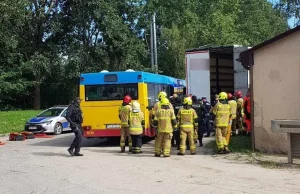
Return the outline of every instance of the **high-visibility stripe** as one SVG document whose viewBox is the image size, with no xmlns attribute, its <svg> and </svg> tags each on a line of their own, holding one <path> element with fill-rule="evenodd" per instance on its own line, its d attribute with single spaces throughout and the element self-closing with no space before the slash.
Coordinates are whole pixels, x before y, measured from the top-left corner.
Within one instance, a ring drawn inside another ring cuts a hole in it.
<svg viewBox="0 0 300 194">
<path fill-rule="evenodd" d="M 194 125 L 180 125 L 181 128 L 187 128 L 194 127 Z"/>
</svg>

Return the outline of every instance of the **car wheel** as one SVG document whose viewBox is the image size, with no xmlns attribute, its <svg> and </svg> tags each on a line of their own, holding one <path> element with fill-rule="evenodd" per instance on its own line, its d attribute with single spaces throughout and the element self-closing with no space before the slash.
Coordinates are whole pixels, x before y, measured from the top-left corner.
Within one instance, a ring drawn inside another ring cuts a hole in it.
<svg viewBox="0 0 300 194">
<path fill-rule="evenodd" d="M 54 127 L 54 134 L 56 135 L 60 135 L 61 134 L 63 129 L 61 124 L 60 123 L 56 123 Z"/>
</svg>

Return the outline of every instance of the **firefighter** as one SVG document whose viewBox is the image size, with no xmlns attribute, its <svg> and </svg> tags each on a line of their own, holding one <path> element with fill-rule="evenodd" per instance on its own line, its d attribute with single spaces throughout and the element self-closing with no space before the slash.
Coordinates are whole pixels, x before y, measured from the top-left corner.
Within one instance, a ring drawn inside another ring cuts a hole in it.
<svg viewBox="0 0 300 194">
<path fill-rule="evenodd" d="M 247 94 L 245 98 L 244 109 L 244 121 L 246 129 L 247 134 L 249 135 L 251 132 L 251 108 L 250 95 L 250 91 L 249 88 Z"/>
<path fill-rule="evenodd" d="M 219 102 L 215 105 L 213 109 L 213 113 L 215 117 L 216 131 L 216 141 L 218 148 L 218 153 L 221 154 L 229 153 L 231 151 L 228 149 L 228 145 L 226 141 L 227 130 L 230 116 L 230 107 L 227 102 L 227 95 L 225 92 L 221 92 L 218 97 L 219 98 Z"/>
<path fill-rule="evenodd" d="M 243 133 L 244 129 L 243 122 L 244 112 L 243 108 L 244 104 L 244 101 L 242 97 L 242 92 L 240 91 L 236 91 L 235 94 L 235 96 L 237 100 L 237 104 L 236 121 L 236 125 L 237 129 L 234 132 L 236 135 L 240 133 L 241 134 Z"/>
<path fill-rule="evenodd" d="M 208 113 L 206 109 L 202 103 L 198 101 L 196 96 L 192 96 L 192 107 L 195 111 L 197 115 L 198 119 L 198 122 L 197 135 L 195 135 L 199 141 L 199 147 L 202 147 L 203 145 L 203 135 L 206 128 L 205 114 L 206 115 Z"/>
<path fill-rule="evenodd" d="M 142 145 L 142 135 L 144 128 L 145 123 L 144 119 L 144 115 L 142 111 L 141 113 L 140 107 L 140 104 L 136 101 L 135 100 L 132 104 L 132 112 L 130 112 L 129 121 L 129 127 L 130 133 L 132 140 L 132 152 L 133 154 L 137 154 L 142 153 L 141 147 Z"/>
<path fill-rule="evenodd" d="M 121 132 L 120 145 L 121 151 L 119 152 L 125 152 L 125 143 L 128 136 L 129 150 L 130 153 L 132 150 L 132 140 L 130 134 L 128 122 L 129 122 L 129 118 L 131 111 L 132 113 L 132 108 L 130 104 L 132 100 L 130 96 L 128 95 L 126 95 L 123 100 L 122 106 L 119 109 L 119 118 L 121 121 Z"/>
<path fill-rule="evenodd" d="M 157 128 L 157 137 L 155 140 L 155 157 L 160 157 L 160 156 L 162 152 L 162 145 L 163 147 L 163 156 L 165 157 L 169 157 L 170 155 L 171 141 L 173 134 L 173 129 L 176 130 L 177 125 L 176 118 L 174 112 L 170 107 L 170 103 L 168 99 L 167 98 L 163 98 L 160 103 L 160 108 L 155 112 L 155 116 L 152 125 Z"/>
<path fill-rule="evenodd" d="M 82 127 L 83 118 L 81 108 L 80 110 L 80 105 L 81 99 L 77 97 L 71 103 L 67 110 L 66 119 L 70 124 L 70 128 L 71 128 L 75 135 L 75 137 L 68 151 L 72 156 L 83 156 L 83 154 L 80 154 L 81 145 L 83 132 Z M 75 152 L 73 151 L 75 148 Z"/>
<path fill-rule="evenodd" d="M 237 103 L 234 99 L 233 95 L 230 93 L 226 94 L 228 95 L 228 103 L 230 107 L 230 115 L 231 113 L 230 121 L 228 127 L 228 129 L 226 137 L 227 144 L 229 145 L 231 133 L 232 131 L 236 131 L 236 117 L 237 107 Z"/>
<path fill-rule="evenodd" d="M 152 115 L 151 119 L 153 122 L 153 120 L 155 116 L 155 112 L 160 108 L 161 104 L 161 100 L 163 99 L 167 99 L 167 95 L 166 92 L 163 91 L 159 92 L 159 93 L 157 97 L 158 97 L 158 102 L 156 102 L 152 110 Z M 174 109 L 171 103 L 169 103 L 169 106 L 174 113 Z M 157 135 L 154 137 L 157 138 Z M 157 147 L 156 144 L 155 147 Z M 157 142 L 159 141 L 154 141 Z M 162 147 L 164 147 L 163 145 Z"/>
<path fill-rule="evenodd" d="M 186 145 L 186 141 L 188 137 L 190 147 L 191 156 L 196 154 L 196 149 L 194 139 L 194 134 L 198 128 L 198 119 L 196 111 L 192 108 L 192 100 L 189 98 L 185 98 L 183 104 L 183 108 L 179 110 L 177 117 L 179 122 L 180 134 L 181 138 L 180 147 L 180 151 L 176 154 L 179 155 L 185 155 Z"/>
</svg>

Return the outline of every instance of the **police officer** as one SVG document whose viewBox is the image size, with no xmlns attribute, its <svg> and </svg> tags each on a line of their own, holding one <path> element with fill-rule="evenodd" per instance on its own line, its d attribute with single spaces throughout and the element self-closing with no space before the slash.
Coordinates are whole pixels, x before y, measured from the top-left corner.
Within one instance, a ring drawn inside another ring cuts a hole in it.
<svg viewBox="0 0 300 194">
<path fill-rule="evenodd" d="M 155 116 L 152 125 L 157 128 L 157 137 L 155 140 L 155 157 L 160 157 L 162 150 L 162 146 L 163 148 L 163 156 L 165 157 L 169 157 L 170 155 L 171 141 L 173 134 L 173 130 L 177 130 L 177 124 L 175 115 L 173 110 L 170 108 L 170 104 L 168 99 L 167 98 L 163 98 L 160 103 L 160 108 L 155 112 Z"/>
<path fill-rule="evenodd" d="M 205 120 L 206 130 L 207 133 L 205 137 L 210 137 L 211 125 L 209 121 L 211 117 L 209 113 L 212 107 L 210 103 L 208 102 L 206 97 L 205 96 L 201 98 L 202 103 L 204 106 L 206 110 L 205 117 L 204 116 Z"/>
<path fill-rule="evenodd" d="M 172 100 L 171 104 L 172 104 L 174 108 L 174 112 L 176 116 L 177 115 L 180 108 L 182 108 L 182 103 L 177 94 L 174 94 Z M 172 147 L 176 147 L 179 151 L 180 141 L 180 134 L 179 130 L 173 132 L 173 135 L 171 143 L 172 143 Z M 174 143 L 175 141 L 176 143 L 176 144 Z"/>
<path fill-rule="evenodd" d="M 72 101 L 67 110 L 66 119 L 70 124 L 70 126 L 75 135 L 75 137 L 68 151 L 72 156 L 83 156 L 83 154 L 80 154 L 80 150 L 81 146 L 83 131 L 81 126 L 83 121 L 82 112 L 80 108 L 80 105 L 81 99 L 77 97 Z M 73 151 L 75 148 L 75 152 Z"/>
<path fill-rule="evenodd" d="M 198 118 L 198 134 L 199 146 L 202 147 L 203 145 L 203 135 L 206 128 L 205 115 L 208 113 L 203 104 L 199 102 L 198 101 L 196 96 L 192 96 L 192 108 L 196 111 Z"/>
<path fill-rule="evenodd" d="M 223 92 L 222 91 L 219 95 L 219 103 L 216 104 L 213 109 L 213 113 L 215 117 L 216 131 L 216 141 L 218 148 L 218 153 L 221 154 L 229 153 L 228 145 L 226 140 L 227 130 L 229 124 L 230 112 L 230 106 L 228 105 L 227 98 L 227 93 Z"/>
</svg>

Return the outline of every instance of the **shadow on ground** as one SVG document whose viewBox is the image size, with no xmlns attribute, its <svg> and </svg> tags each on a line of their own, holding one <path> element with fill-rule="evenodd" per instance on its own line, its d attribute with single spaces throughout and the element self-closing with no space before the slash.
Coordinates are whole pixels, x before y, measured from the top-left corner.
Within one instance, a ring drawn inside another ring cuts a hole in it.
<svg viewBox="0 0 300 194">
<path fill-rule="evenodd" d="M 47 139 L 49 138 L 42 139 L 38 138 L 36 139 L 40 139 L 40 142 L 34 143 L 30 145 L 36 146 L 63 147 L 69 147 L 72 142 L 74 138 L 74 135 L 72 134 L 64 134 L 59 136 L 55 136 L 52 138 Z M 83 138 L 82 145 L 82 147 L 119 147 L 120 144 L 119 139 L 116 139 L 108 141 L 107 139 L 94 138 L 86 139 L 88 138 Z M 149 143 L 152 139 L 150 138 L 145 137 L 144 139 L 143 137 L 143 143 L 144 145 Z M 125 144 L 128 145 L 128 143 Z"/>
<path fill-rule="evenodd" d="M 38 156 L 56 156 L 69 157 L 73 157 L 71 155 L 66 153 L 62 153 L 48 152 L 34 152 L 31 154 Z"/>
</svg>

